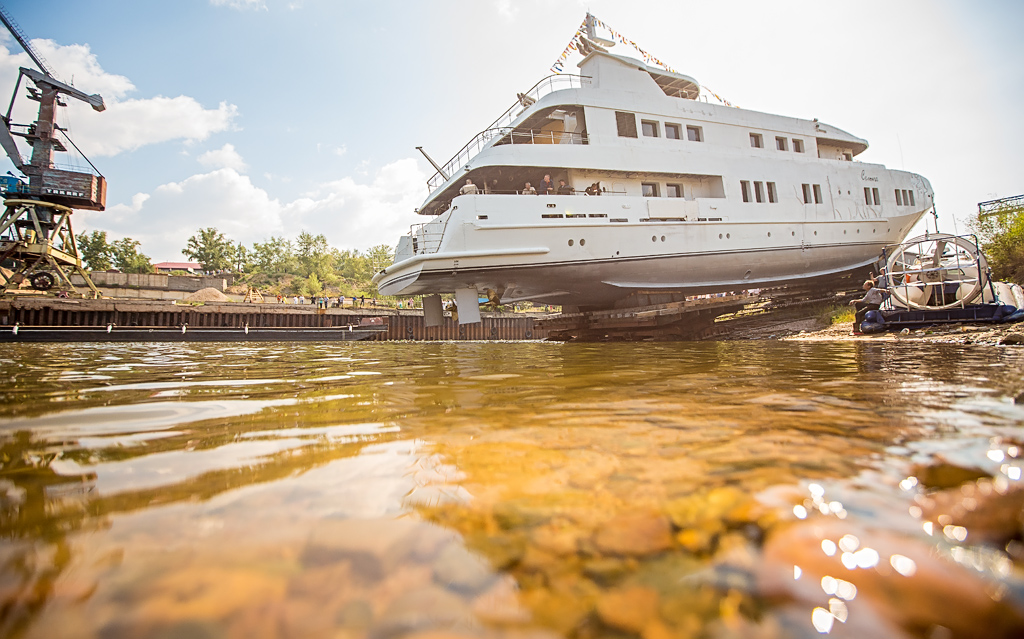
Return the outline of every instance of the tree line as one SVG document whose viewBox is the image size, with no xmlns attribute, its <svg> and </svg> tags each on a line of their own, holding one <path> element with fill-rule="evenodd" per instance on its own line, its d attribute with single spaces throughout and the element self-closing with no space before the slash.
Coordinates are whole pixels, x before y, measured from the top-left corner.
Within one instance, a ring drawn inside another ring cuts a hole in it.
<svg viewBox="0 0 1024 639">
<path fill-rule="evenodd" d="M 977 235 L 982 249 L 986 256 L 994 279 L 1013 282 L 1024 285 L 1024 205 L 1007 205 L 994 212 L 983 214 L 980 210 L 970 224 L 971 229 Z"/>
<path fill-rule="evenodd" d="M 346 294 L 375 294 L 375 288 L 370 281 L 375 272 L 393 263 L 393 248 L 387 245 L 377 245 L 364 252 L 338 249 L 330 246 L 325 236 L 302 231 L 295 240 L 274 236 L 263 242 L 256 242 L 250 247 L 230 239 L 213 227 L 200 229 L 188 239 L 182 253 L 188 258 L 199 263 L 203 271 L 236 273 L 241 283 L 275 294 L 294 293 L 313 296 L 335 292 Z M 81 257 L 89 270 L 106 270 L 113 268 L 129 273 L 150 273 L 154 271 L 150 258 L 138 252 L 139 242 L 127 237 L 110 243 L 104 231 L 93 231 L 79 236 L 77 242 Z"/>
</svg>

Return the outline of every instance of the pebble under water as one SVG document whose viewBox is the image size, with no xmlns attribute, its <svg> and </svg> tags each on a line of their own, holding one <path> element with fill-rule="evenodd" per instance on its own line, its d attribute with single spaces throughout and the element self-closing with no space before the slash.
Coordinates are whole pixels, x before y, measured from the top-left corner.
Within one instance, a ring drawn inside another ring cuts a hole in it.
<svg viewBox="0 0 1024 639">
<path fill-rule="evenodd" d="M 1018 637 L 1024 635 L 1024 348 L 917 344 L 807 343 L 766 341 L 653 344 L 457 343 L 99 344 L 6 346 L 0 360 L 0 637 L 490 638 L 605 637 Z"/>
</svg>

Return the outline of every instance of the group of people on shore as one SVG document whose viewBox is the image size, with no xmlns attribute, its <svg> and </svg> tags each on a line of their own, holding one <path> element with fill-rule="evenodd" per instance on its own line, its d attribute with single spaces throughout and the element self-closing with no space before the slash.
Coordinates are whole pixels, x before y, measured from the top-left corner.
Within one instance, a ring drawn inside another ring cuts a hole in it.
<svg viewBox="0 0 1024 639">
<path fill-rule="evenodd" d="M 358 297 L 352 296 L 348 298 L 344 295 L 340 295 L 336 298 L 325 296 L 314 296 L 309 298 L 308 303 L 324 309 L 331 307 L 344 308 L 348 300 L 350 307 L 362 307 L 366 304 L 365 294 Z M 303 295 L 293 295 L 291 303 L 297 305 L 303 305 L 307 304 L 307 298 Z M 288 298 L 280 294 L 276 295 L 277 303 L 288 303 Z M 371 304 L 376 307 L 376 300 L 371 298 Z"/>
<path fill-rule="evenodd" d="M 557 187 L 549 174 L 545 174 L 540 184 L 536 188 L 529 182 L 525 182 L 524 186 L 519 193 L 526 195 L 571 195 L 576 193 L 575 189 L 564 180 L 559 180 Z M 480 190 L 472 180 L 467 178 L 465 184 L 460 188 L 459 195 L 472 194 L 479 194 Z M 485 183 L 483 191 L 486 194 L 498 193 L 497 186 L 497 180 L 493 180 L 489 183 Z M 588 188 L 588 194 L 591 194 Z"/>
</svg>

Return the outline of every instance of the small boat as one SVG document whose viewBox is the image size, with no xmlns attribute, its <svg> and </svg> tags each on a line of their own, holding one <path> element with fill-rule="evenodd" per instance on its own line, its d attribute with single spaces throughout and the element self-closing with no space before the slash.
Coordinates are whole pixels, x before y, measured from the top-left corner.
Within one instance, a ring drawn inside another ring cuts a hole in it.
<svg viewBox="0 0 1024 639">
<path fill-rule="evenodd" d="M 934 233 L 919 236 L 885 249 L 878 263 L 880 275 L 878 282 L 888 295 L 878 310 L 869 310 L 859 328 L 863 333 L 879 333 L 889 330 L 941 324 L 962 323 L 1006 323 L 1024 320 L 1024 292 L 1019 285 L 992 280 L 986 259 L 975 236 Z"/>
</svg>

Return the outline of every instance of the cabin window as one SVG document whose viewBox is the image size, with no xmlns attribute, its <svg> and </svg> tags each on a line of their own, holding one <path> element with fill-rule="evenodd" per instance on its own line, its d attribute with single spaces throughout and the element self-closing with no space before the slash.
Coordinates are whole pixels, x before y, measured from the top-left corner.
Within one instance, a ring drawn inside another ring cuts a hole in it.
<svg viewBox="0 0 1024 639">
<path fill-rule="evenodd" d="M 658 183 L 642 183 L 642 195 L 645 197 L 658 197 Z"/>
<path fill-rule="evenodd" d="M 814 183 L 813 187 L 814 201 L 817 205 L 822 203 L 822 197 L 820 185 Z"/>
<path fill-rule="evenodd" d="M 810 184 L 802 184 L 803 201 L 806 205 L 812 203 L 811 186 Z"/>
<path fill-rule="evenodd" d="M 754 182 L 754 190 L 755 198 L 757 203 L 763 203 L 764 199 L 764 190 L 763 183 L 758 181 L 759 182 Z"/>
<path fill-rule="evenodd" d="M 642 128 L 642 132 L 645 137 L 659 137 L 658 125 L 658 121 L 641 120 Z"/>
<path fill-rule="evenodd" d="M 852 153 L 848 152 L 844 152 L 843 155 L 843 159 L 846 161 L 852 161 L 853 158 Z"/>
<path fill-rule="evenodd" d="M 865 202 L 867 205 L 871 205 L 872 203 L 871 191 L 870 187 L 864 187 L 864 192 Z"/>
<path fill-rule="evenodd" d="M 750 181 L 741 181 L 741 188 L 742 198 L 743 202 L 751 202 L 750 191 Z"/>
<path fill-rule="evenodd" d="M 615 114 L 618 133 L 619 137 L 624 137 L 637 138 L 636 119 L 634 113 L 616 111 Z"/>
<path fill-rule="evenodd" d="M 914 194 L 912 190 L 910 190 L 906 193 L 909 195 L 909 201 L 911 206 L 916 206 Z"/>
<path fill-rule="evenodd" d="M 683 197 L 683 190 L 681 185 L 677 184 L 666 184 L 666 196 L 670 198 L 678 198 Z"/>
<path fill-rule="evenodd" d="M 763 148 L 763 140 L 762 135 L 755 133 L 749 133 L 751 147 L 756 148 Z"/>
<path fill-rule="evenodd" d="M 670 139 L 681 140 L 681 128 L 679 124 L 665 123 L 665 138 Z"/>
<path fill-rule="evenodd" d="M 777 193 L 776 186 L 774 182 L 767 182 L 767 187 L 768 199 L 769 203 L 777 203 Z"/>
<path fill-rule="evenodd" d="M 798 139 L 793 139 L 793 151 L 799 153 L 804 153 L 804 145 L 802 140 Z"/>
<path fill-rule="evenodd" d="M 696 142 L 703 142 L 704 140 L 702 129 L 702 127 L 694 126 L 687 126 L 687 136 L 689 141 Z"/>
<path fill-rule="evenodd" d="M 776 137 L 777 150 L 782 151 L 788 151 L 788 140 L 784 137 Z"/>
<path fill-rule="evenodd" d="M 898 206 L 902 206 L 903 205 L 903 201 L 901 193 L 902 192 L 898 189 L 895 190 L 896 202 Z"/>
<path fill-rule="evenodd" d="M 880 196 L 878 188 L 872 188 L 872 192 L 874 205 L 880 205 Z"/>
</svg>

